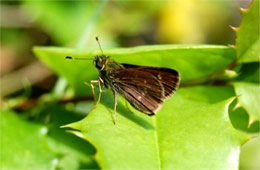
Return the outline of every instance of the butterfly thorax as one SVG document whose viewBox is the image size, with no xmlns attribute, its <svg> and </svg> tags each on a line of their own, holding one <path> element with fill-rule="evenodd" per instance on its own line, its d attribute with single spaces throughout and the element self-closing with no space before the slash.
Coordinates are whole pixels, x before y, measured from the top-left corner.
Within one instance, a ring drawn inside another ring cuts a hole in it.
<svg viewBox="0 0 260 170">
<path fill-rule="evenodd" d="M 94 64 L 99 71 L 100 73 L 100 77 L 103 81 L 103 85 L 104 84 L 106 88 L 111 88 L 112 86 L 113 80 L 114 82 L 113 71 L 116 69 L 120 69 L 124 68 L 123 65 L 112 60 L 107 56 L 103 55 L 99 56 L 96 56 L 94 59 Z"/>
</svg>

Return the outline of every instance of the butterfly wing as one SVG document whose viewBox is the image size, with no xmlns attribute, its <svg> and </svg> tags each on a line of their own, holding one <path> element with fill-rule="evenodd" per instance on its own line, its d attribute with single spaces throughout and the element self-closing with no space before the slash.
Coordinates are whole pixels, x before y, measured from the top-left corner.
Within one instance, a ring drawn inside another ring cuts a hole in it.
<svg viewBox="0 0 260 170">
<path fill-rule="evenodd" d="M 122 64 L 124 67 L 124 69 L 117 69 L 112 72 L 114 78 L 113 87 L 127 99 L 132 106 L 136 108 L 136 109 L 149 115 L 154 115 L 160 108 L 163 101 L 174 93 L 179 84 L 179 76 L 177 71 L 168 68 L 150 67 L 132 65 L 126 64 Z"/>
</svg>

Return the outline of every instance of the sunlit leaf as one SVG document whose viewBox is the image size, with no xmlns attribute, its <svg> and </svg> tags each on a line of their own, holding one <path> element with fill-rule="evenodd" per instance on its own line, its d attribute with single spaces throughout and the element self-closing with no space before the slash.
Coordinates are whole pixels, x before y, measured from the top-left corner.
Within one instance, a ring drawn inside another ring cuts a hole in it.
<svg viewBox="0 0 260 170">
<path fill-rule="evenodd" d="M 37 21 L 37 22 L 44 30 L 50 34 L 56 43 L 61 44 L 76 43 L 80 38 L 87 24 L 97 8 L 98 2 L 92 1 L 37 1 L 25 0 L 23 8 L 28 17 L 33 19 Z"/>
<path fill-rule="evenodd" d="M 96 163 L 92 157 L 96 151 L 94 147 L 88 142 L 81 139 L 76 136 L 66 132 L 65 130 L 60 128 L 60 126 L 70 122 L 74 122 L 80 120 L 82 117 L 73 112 L 67 110 L 62 107 L 58 106 L 48 107 L 45 112 L 49 114 L 51 121 L 49 122 L 48 143 L 49 147 L 54 151 L 59 154 L 59 161 L 58 168 L 70 170 L 71 169 L 99 169 Z"/>
<path fill-rule="evenodd" d="M 113 102 L 111 93 L 105 93 L 101 104 L 94 108 L 85 119 L 66 126 L 79 130 L 72 132 L 91 142 L 97 149 L 96 159 L 102 168 L 107 169 L 125 169 L 130 167 L 134 169 L 189 169 L 193 168 L 220 169 L 237 169 L 240 149 L 241 144 L 246 141 L 247 137 L 233 128 L 229 120 L 228 109 L 229 105 L 233 99 L 227 99 L 220 101 L 221 99 L 217 99 L 208 103 L 207 97 L 201 97 L 203 93 L 198 95 L 199 91 L 207 91 L 204 89 L 196 90 L 195 97 L 191 99 L 187 94 L 193 90 L 186 88 L 180 89 L 177 94 L 165 102 L 161 110 L 154 117 L 150 117 L 131 108 L 132 113 L 126 107 L 123 100 L 119 103 L 116 125 L 113 124 L 111 115 L 113 112 Z M 193 99 L 198 98 L 204 98 L 203 100 L 197 101 Z M 214 88 L 209 88 L 210 93 L 213 93 Z M 222 99 L 228 97 L 224 95 Z"/>
<path fill-rule="evenodd" d="M 260 61 L 260 52 L 259 54 L 260 48 L 260 37 L 259 30 L 260 32 L 259 25 L 260 27 L 259 9 L 260 3 L 259 5 L 259 0 L 253 0 L 251 6 L 247 9 L 243 9 L 241 10 L 242 16 L 241 24 L 240 25 L 237 32 L 237 38 L 236 43 L 237 53 L 240 62 L 253 62 Z"/>
<path fill-rule="evenodd" d="M 50 150 L 47 144 L 47 127 L 40 125 L 26 122 L 22 120 L 11 111 L 1 111 L 0 127 L 1 131 L 1 137 L 0 168 L 3 169 L 28 169 L 29 166 L 32 169 L 50 169 L 56 167 L 58 163 L 58 157 L 55 153 Z"/>
<path fill-rule="evenodd" d="M 260 155 L 260 144 L 259 146 L 260 141 L 260 137 L 259 136 L 255 138 L 254 138 L 246 143 L 242 148 L 241 153 L 241 160 L 239 169 L 244 170 L 242 169 L 255 170 L 260 169 L 260 163 L 259 165 Z"/>
<path fill-rule="evenodd" d="M 154 46 L 144 46 L 132 48 L 110 49 L 104 51 L 105 54 L 109 56 L 117 62 L 142 65 L 155 66 L 161 66 L 176 69 L 180 72 L 182 82 L 200 79 L 199 80 L 208 79 L 210 75 L 221 71 L 231 63 L 235 58 L 235 54 L 233 49 L 224 46 L 202 45 L 193 46 L 191 45 L 158 45 Z M 51 68 L 60 75 L 66 78 L 70 84 L 76 91 L 76 93 L 81 95 L 90 94 L 90 88 L 85 86 L 83 82 L 89 82 L 90 80 L 97 79 L 98 75 L 98 71 L 94 66 L 92 61 L 68 60 L 65 59 L 66 56 L 83 57 L 93 59 L 95 55 L 100 55 L 102 52 L 95 50 L 82 50 L 52 47 L 35 47 L 34 51 L 37 57 L 38 57 Z"/>
<path fill-rule="evenodd" d="M 242 107 L 248 112 L 249 116 L 249 124 L 252 124 L 254 121 L 259 120 L 260 120 L 260 111 L 259 107 L 260 97 L 260 88 L 259 84 L 255 83 L 245 82 L 235 82 L 234 85 L 236 94 L 239 96 L 238 99 L 239 103 L 238 103 L 237 107 Z"/>
<path fill-rule="evenodd" d="M 64 131 L 64 129 L 60 129 L 60 126 L 66 123 L 79 120 L 77 117 L 75 120 L 75 114 L 58 107 L 55 107 L 44 110 L 51 114 L 51 121 L 47 127 L 39 123 L 35 123 L 23 120 L 14 113 L 10 111 L 5 111 L 1 112 L 0 128 L 1 130 L 1 148 L 0 167 L 10 169 L 25 169 L 29 167 L 36 169 L 42 169 L 61 168 L 66 170 L 83 168 L 88 169 L 97 169 L 98 167 L 92 157 L 95 153 L 95 149 L 86 141 Z"/>
</svg>

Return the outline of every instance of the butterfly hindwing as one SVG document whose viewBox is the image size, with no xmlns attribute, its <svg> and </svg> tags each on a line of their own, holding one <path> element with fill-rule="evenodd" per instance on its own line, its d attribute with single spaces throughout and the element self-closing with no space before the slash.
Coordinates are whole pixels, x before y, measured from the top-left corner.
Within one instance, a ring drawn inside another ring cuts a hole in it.
<svg viewBox="0 0 260 170">
<path fill-rule="evenodd" d="M 133 107 L 137 108 L 136 109 L 149 115 L 153 115 L 159 110 L 161 105 L 163 101 L 174 93 L 179 84 L 179 76 L 177 71 L 170 69 L 166 68 L 152 67 L 139 66 L 126 64 L 121 64 L 126 68 L 113 70 L 112 74 L 114 79 L 113 87 L 129 101 Z"/>
</svg>

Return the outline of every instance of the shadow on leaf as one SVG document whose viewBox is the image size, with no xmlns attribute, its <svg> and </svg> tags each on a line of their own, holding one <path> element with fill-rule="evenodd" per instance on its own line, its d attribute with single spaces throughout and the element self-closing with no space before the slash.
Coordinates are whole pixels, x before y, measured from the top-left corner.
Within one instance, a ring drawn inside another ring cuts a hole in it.
<svg viewBox="0 0 260 170">
<path fill-rule="evenodd" d="M 145 129 L 149 130 L 153 130 L 155 129 L 153 125 L 149 122 L 146 120 L 135 114 L 129 109 L 128 109 L 126 105 L 122 104 L 122 103 L 126 100 L 121 98 L 123 97 L 119 97 L 117 108 L 117 114 L 119 114 L 130 120 L 140 126 L 144 128 Z M 108 112 L 112 113 L 111 114 L 111 122 L 113 118 L 112 117 L 114 113 L 113 114 L 114 106 L 114 98 L 112 92 L 108 92 L 102 93 L 101 101 L 108 109 L 109 107 Z"/>
</svg>

